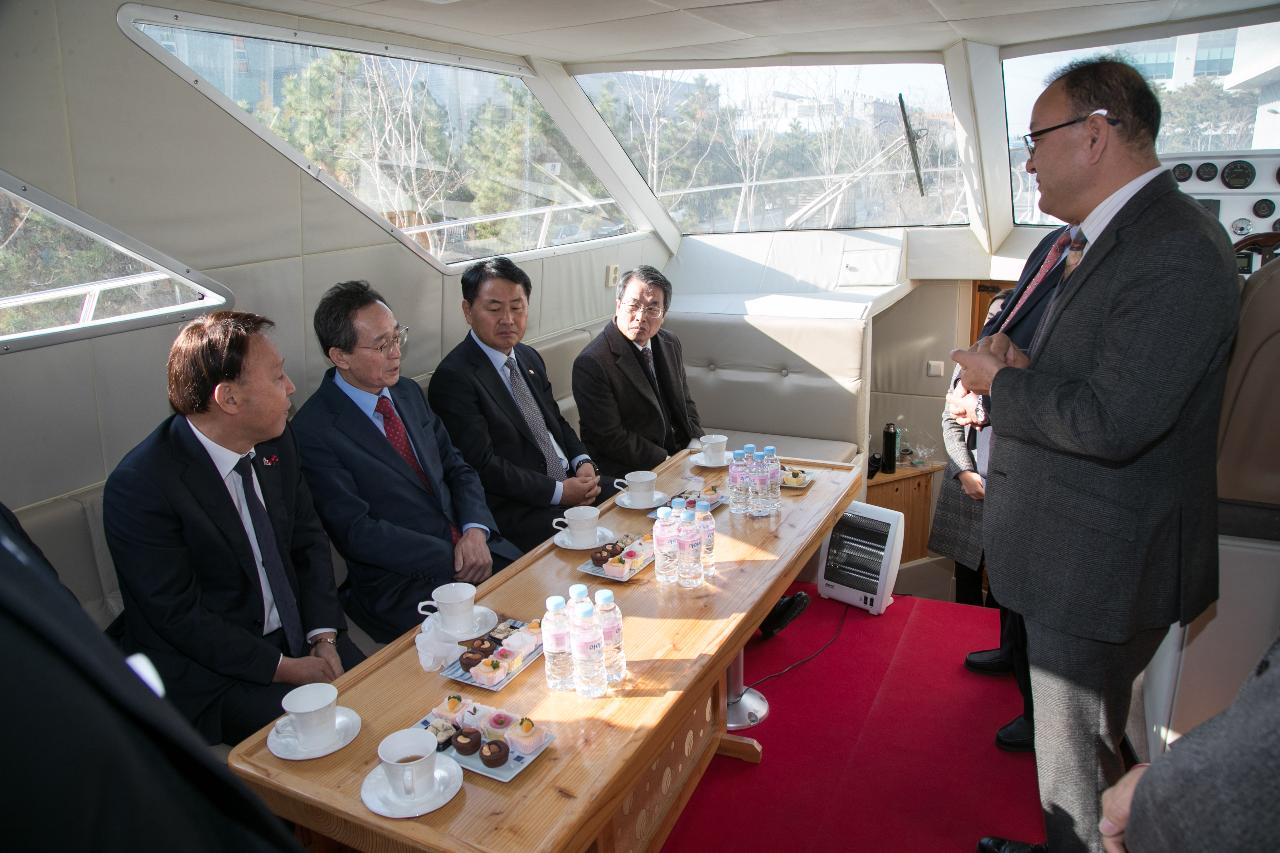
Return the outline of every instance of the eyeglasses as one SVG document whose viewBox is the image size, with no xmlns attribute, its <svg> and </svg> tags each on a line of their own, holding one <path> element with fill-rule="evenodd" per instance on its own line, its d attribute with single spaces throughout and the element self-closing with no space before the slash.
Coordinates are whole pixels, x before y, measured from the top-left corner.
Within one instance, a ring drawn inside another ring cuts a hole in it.
<svg viewBox="0 0 1280 853">
<path fill-rule="evenodd" d="M 409 329 L 407 326 L 397 325 L 393 333 L 393 337 L 379 345 L 357 345 L 357 348 L 363 348 L 373 350 L 384 356 L 394 349 L 403 349 L 407 342 Z"/>
<path fill-rule="evenodd" d="M 620 303 L 620 307 L 630 315 L 641 314 L 650 319 L 656 319 L 662 316 L 664 312 L 663 306 L 653 305 L 646 306 L 641 303 L 632 301 Z"/>
<path fill-rule="evenodd" d="M 1090 113 L 1056 125 L 1026 134 L 1022 138 L 1026 147 L 1029 157 L 1034 157 L 1035 148 L 1038 140 L 1045 135 L 1054 131 L 1084 122 L 1095 115 L 1102 116 L 1110 126 L 1115 126 L 1121 123 L 1120 119 L 1109 117 L 1107 109 L 1097 109 Z"/>
</svg>

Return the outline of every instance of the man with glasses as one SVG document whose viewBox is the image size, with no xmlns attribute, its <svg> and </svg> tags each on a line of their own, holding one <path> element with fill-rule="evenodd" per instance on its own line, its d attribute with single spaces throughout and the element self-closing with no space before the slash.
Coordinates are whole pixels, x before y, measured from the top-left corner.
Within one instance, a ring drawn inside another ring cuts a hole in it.
<svg viewBox="0 0 1280 853">
<path fill-rule="evenodd" d="M 417 607 L 438 586 L 456 580 L 478 584 L 520 553 L 499 537 L 479 478 L 452 443 L 442 422 L 430 409 L 419 385 L 401 374 L 401 360 L 408 330 L 399 324 L 383 298 L 364 281 L 348 281 L 331 287 L 315 311 L 314 326 L 321 348 L 333 365 L 293 421 L 301 450 L 303 469 L 314 495 L 318 513 L 349 570 L 342 592 L 349 612 L 374 640 L 385 643 L 422 621 Z"/>
<path fill-rule="evenodd" d="M 674 453 L 688 446 L 696 446 L 703 433 L 695 403 L 690 396 L 679 339 L 660 328 L 670 305 L 672 286 L 665 276 L 651 266 L 640 266 L 624 275 L 617 286 L 615 315 L 578 356 L 573 366 L 573 394 L 579 410 L 582 438 L 593 459 L 609 478 L 624 476 L 631 471 L 652 469 Z"/>
</svg>

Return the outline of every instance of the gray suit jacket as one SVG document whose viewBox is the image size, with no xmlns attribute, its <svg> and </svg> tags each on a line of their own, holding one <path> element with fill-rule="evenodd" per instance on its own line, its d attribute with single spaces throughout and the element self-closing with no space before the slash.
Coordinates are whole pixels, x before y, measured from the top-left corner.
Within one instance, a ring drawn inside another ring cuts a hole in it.
<svg viewBox="0 0 1280 853">
<path fill-rule="evenodd" d="M 1077 270 L 1058 290 L 1040 326 L 1028 369 L 1001 369 L 993 384 L 991 422 L 995 429 L 984 513 L 984 543 L 993 593 L 1008 608 L 1067 634 L 1120 643 L 1140 631 L 1192 620 L 1217 597 L 1215 441 L 1227 360 L 1235 329 L 1238 298 L 1231 247 L 1220 224 L 1178 188 L 1166 171 L 1141 189 L 1093 242 Z"/>
</svg>

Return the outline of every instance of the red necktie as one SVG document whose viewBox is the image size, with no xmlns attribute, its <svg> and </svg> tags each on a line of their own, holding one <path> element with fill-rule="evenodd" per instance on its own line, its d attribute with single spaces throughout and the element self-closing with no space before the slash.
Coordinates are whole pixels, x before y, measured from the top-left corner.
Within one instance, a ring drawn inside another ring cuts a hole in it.
<svg viewBox="0 0 1280 853">
<path fill-rule="evenodd" d="M 1004 331 L 1048 274 L 1054 267 L 1072 241 L 1071 230 L 1067 228 L 1056 240 L 1033 279 L 1024 290 L 1014 308 L 1007 313 L 999 331 Z"/>
<path fill-rule="evenodd" d="M 428 492 L 434 495 L 429 480 L 418 460 L 410 443 L 405 426 L 396 411 L 389 397 L 379 396 L 374 410 L 382 416 L 386 437 L 393 448 L 417 475 Z M 451 543 L 456 544 L 460 538 L 460 533 L 454 525 L 450 524 Z"/>
</svg>

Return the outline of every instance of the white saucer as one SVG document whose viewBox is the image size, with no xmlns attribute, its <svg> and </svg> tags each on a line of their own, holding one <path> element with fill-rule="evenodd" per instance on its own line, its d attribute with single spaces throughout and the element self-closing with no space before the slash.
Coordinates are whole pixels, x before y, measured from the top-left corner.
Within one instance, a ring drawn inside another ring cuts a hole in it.
<svg viewBox="0 0 1280 853">
<path fill-rule="evenodd" d="M 596 529 L 596 542 L 586 546 L 575 546 L 570 542 L 568 530 L 563 530 L 554 535 L 553 542 L 556 546 L 569 550 L 593 550 L 617 539 L 616 535 L 609 529 L 601 526 Z"/>
<path fill-rule="evenodd" d="M 701 467 L 717 469 L 727 467 L 729 463 L 729 456 L 727 453 L 724 461 L 720 464 L 712 464 L 707 462 L 702 452 L 694 453 L 689 460 L 695 465 Z"/>
<path fill-rule="evenodd" d="M 353 710 L 343 706 L 336 706 L 336 739 L 325 746 L 303 749 L 295 738 L 281 736 L 274 725 L 267 737 L 267 745 L 270 752 L 277 757 L 288 760 L 306 760 L 326 756 L 350 744 L 358 734 L 361 728 L 361 717 Z"/>
<path fill-rule="evenodd" d="M 432 791 L 418 800 L 403 800 L 393 795 L 388 781 L 381 765 L 376 766 L 365 778 L 361 787 L 361 800 L 374 813 L 390 818 L 410 818 L 417 817 L 437 809 L 448 803 L 461 789 L 463 778 L 462 769 L 454 759 L 442 753 L 437 753 L 434 771 L 434 786 Z"/>
<path fill-rule="evenodd" d="M 661 491 L 655 491 L 652 499 L 648 502 L 641 504 L 633 502 L 629 493 L 624 491 L 618 493 L 616 501 L 617 505 L 628 509 L 649 510 L 669 503 L 671 496 Z"/>
<path fill-rule="evenodd" d="M 469 630 L 459 633 L 451 632 L 445 628 L 443 621 L 437 614 L 435 618 L 438 629 L 443 636 L 456 641 L 472 639 L 486 634 L 498 624 L 498 616 L 492 609 L 479 605 L 474 605 L 473 612 L 473 621 Z"/>
</svg>

